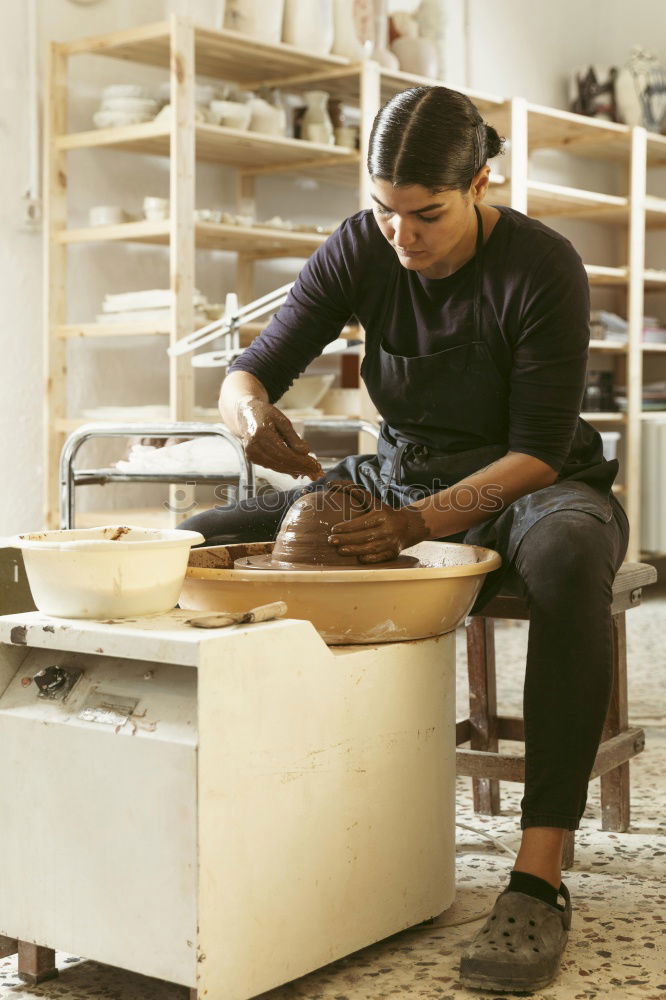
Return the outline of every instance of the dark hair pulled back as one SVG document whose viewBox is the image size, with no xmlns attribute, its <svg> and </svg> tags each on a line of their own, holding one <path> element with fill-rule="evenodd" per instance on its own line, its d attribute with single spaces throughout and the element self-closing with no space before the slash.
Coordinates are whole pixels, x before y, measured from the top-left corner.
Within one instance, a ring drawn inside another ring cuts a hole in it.
<svg viewBox="0 0 666 1000">
<path fill-rule="evenodd" d="M 418 184 L 430 190 L 452 189 L 466 191 L 475 175 L 488 161 L 502 152 L 504 140 L 491 125 L 485 123 L 477 108 L 466 95 L 445 87 L 432 86 L 411 88 L 395 95 L 379 111 L 374 121 L 369 142 L 367 168 L 372 177 L 389 181 L 396 187 Z"/>
</svg>

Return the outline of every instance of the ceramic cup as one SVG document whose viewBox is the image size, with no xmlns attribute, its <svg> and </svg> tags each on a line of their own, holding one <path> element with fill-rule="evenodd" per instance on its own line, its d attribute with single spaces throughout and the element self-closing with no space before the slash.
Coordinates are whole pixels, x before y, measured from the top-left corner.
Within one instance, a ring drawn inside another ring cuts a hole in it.
<svg viewBox="0 0 666 1000">
<path fill-rule="evenodd" d="M 120 206 L 110 205 L 98 205 L 90 208 L 89 213 L 89 225 L 94 226 L 117 225 L 126 221 L 126 214 Z"/>
<path fill-rule="evenodd" d="M 340 126 L 334 129 L 335 139 L 335 144 L 339 146 L 347 148 L 351 150 L 356 150 L 359 131 L 357 126 Z"/>
<path fill-rule="evenodd" d="M 247 130 L 250 124 L 252 110 L 249 104 L 226 100 L 213 100 L 210 104 L 210 115 L 216 125 L 217 124 L 241 130 Z"/>
<path fill-rule="evenodd" d="M 148 196 L 144 198 L 143 205 L 144 215 L 147 220 L 152 221 L 159 221 L 168 219 L 169 215 L 170 205 L 169 200 L 161 197 Z"/>
</svg>

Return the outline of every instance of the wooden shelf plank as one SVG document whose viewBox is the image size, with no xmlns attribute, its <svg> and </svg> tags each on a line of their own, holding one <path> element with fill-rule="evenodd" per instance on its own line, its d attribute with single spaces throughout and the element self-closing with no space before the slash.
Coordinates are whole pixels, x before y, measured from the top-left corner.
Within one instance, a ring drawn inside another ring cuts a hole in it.
<svg viewBox="0 0 666 1000">
<path fill-rule="evenodd" d="M 315 83 L 335 97 L 358 101 L 361 64 L 353 64 L 346 58 L 332 54 L 321 56 L 284 43 L 270 44 L 229 29 L 217 30 L 195 26 L 195 56 L 196 74 L 238 82 L 251 89 L 268 82 L 283 86 L 287 84 L 295 90 L 305 89 Z M 69 55 L 94 54 L 167 68 L 169 64 L 169 23 L 165 21 L 109 34 L 87 38 L 64 44 L 62 49 Z M 381 93 L 383 102 L 400 90 L 419 85 L 442 85 L 442 81 L 397 71 L 381 70 Z M 481 111 L 496 109 L 504 104 L 504 98 L 457 87 L 469 96 Z"/>
<path fill-rule="evenodd" d="M 628 279 L 628 269 L 625 267 L 613 267 L 607 266 L 586 264 L 585 267 L 588 277 L 589 284 L 592 286 L 614 286 L 627 284 Z"/>
<path fill-rule="evenodd" d="M 529 180 L 527 185 L 528 191 L 528 215 L 535 217 L 554 217 L 577 218 L 606 223 L 626 223 L 628 218 L 628 198 L 596 192 L 544 182 Z M 508 183 L 493 191 L 493 199 L 499 204 L 510 204 L 511 191 Z"/>
<path fill-rule="evenodd" d="M 283 43 L 269 44 L 252 37 L 226 29 L 217 31 L 195 25 L 195 65 L 197 74 L 244 83 L 259 77 L 266 81 L 292 73 L 319 72 L 324 66 L 333 69 L 350 65 L 349 60 L 335 55 L 321 56 Z M 169 49 L 169 21 L 165 21 L 108 34 L 81 39 L 62 46 L 68 54 L 96 54 L 123 60 L 168 68 L 170 60 Z"/>
<path fill-rule="evenodd" d="M 645 286 L 647 290 L 656 291 L 661 291 L 666 289 L 666 270 L 646 269 L 644 272 Z"/>
<path fill-rule="evenodd" d="M 620 342 L 608 340 L 596 339 L 591 339 L 589 343 L 590 349 L 608 353 L 614 353 L 618 354 L 627 352 L 627 346 L 626 342 Z"/>
<path fill-rule="evenodd" d="M 267 258 L 290 256 L 297 257 L 308 257 L 327 239 L 324 234 L 275 229 L 270 227 L 237 225 L 197 222 L 195 226 L 195 239 L 197 247 L 214 250 L 245 253 Z M 170 220 L 155 222 L 141 221 L 109 226 L 84 227 L 60 231 L 58 235 L 59 242 L 69 244 L 112 241 L 135 242 L 160 245 L 168 245 L 170 236 Z"/>
<path fill-rule="evenodd" d="M 609 161 L 629 162 L 631 152 L 631 128 L 626 125 L 584 116 L 561 109 L 546 107 L 529 102 L 527 107 L 528 123 L 528 147 L 530 153 L 542 149 L 555 149 L 578 156 Z M 666 166 L 666 137 L 648 132 L 647 141 L 647 162 L 650 167 Z M 510 115 L 508 107 L 497 108 L 493 124 L 505 132 L 509 129 Z"/>
<path fill-rule="evenodd" d="M 69 324 L 60 325 L 53 328 L 53 336 L 62 339 L 144 336 L 159 336 L 168 335 L 170 331 L 168 324 L 161 326 L 155 323 L 91 323 Z M 256 322 L 243 325 L 240 329 L 241 346 L 246 346 L 265 329 L 267 323 Z M 339 335 L 342 340 L 364 340 L 364 332 L 362 328 L 354 326 L 345 326 Z"/>
<path fill-rule="evenodd" d="M 626 423 L 626 415 L 621 412 L 582 412 L 581 417 L 589 423 Z"/>
<path fill-rule="evenodd" d="M 666 353 L 666 343 L 651 343 L 643 342 L 642 349 L 644 353 L 650 353 L 657 354 Z"/>
<path fill-rule="evenodd" d="M 54 336 L 60 339 L 66 339 L 112 337 L 169 335 L 170 331 L 168 324 L 161 328 L 158 324 L 152 323 L 143 324 L 137 323 L 124 323 L 118 322 L 105 324 L 97 323 L 67 324 L 56 326 L 53 330 Z"/>
<path fill-rule="evenodd" d="M 648 132 L 647 137 L 647 158 L 648 166 L 666 166 L 666 136 Z"/>
<path fill-rule="evenodd" d="M 528 104 L 528 137 L 530 151 L 545 148 L 556 148 L 580 155 L 594 158 L 628 160 L 630 153 L 630 143 L 631 129 L 625 125 L 588 117 L 558 109 L 549 108 L 534 104 Z"/>
<path fill-rule="evenodd" d="M 646 216 L 646 225 L 647 229 L 666 228 L 666 199 L 653 196 L 646 196 L 645 200 Z"/>
<path fill-rule="evenodd" d="M 294 170 L 311 168 L 357 166 L 359 162 L 358 154 L 339 146 L 319 144 L 296 139 L 228 128 L 221 126 L 198 123 L 195 127 L 197 160 L 215 162 L 246 169 L 272 167 Z M 155 121 L 142 124 L 72 133 L 59 137 L 56 147 L 63 152 L 79 149 L 106 148 L 158 156 L 170 156 L 170 129 L 162 123 Z"/>
<path fill-rule="evenodd" d="M 628 216 L 628 198 L 604 194 L 544 182 L 528 181 L 528 203 L 530 215 L 541 216 L 561 216 L 590 219 L 607 222 L 625 222 Z"/>
</svg>

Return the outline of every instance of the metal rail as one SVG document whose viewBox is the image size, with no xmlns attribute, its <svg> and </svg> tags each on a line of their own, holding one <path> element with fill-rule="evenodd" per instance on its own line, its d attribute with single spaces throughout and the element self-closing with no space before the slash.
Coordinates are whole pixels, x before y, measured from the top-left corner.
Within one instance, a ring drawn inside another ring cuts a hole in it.
<svg viewBox="0 0 666 1000">
<path fill-rule="evenodd" d="M 145 474 L 119 473 L 104 469 L 90 470 L 81 473 L 85 478 L 77 479 L 77 473 L 73 466 L 77 454 L 83 444 L 94 438 L 117 437 L 152 437 L 156 438 L 218 436 L 229 442 L 235 450 L 239 465 L 239 499 L 247 499 L 255 495 L 255 475 L 253 465 L 247 458 L 240 442 L 227 428 L 220 424 L 195 422 L 161 422 L 141 424 L 85 424 L 69 435 L 62 449 L 60 461 L 60 527 L 66 529 L 73 527 L 75 516 L 75 485 L 91 484 L 97 476 L 97 482 L 106 481 L 198 482 L 227 481 L 231 476 L 212 477 L 194 472 L 187 475 L 185 481 L 181 473 L 154 474 L 148 481 Z"/>
</svg>

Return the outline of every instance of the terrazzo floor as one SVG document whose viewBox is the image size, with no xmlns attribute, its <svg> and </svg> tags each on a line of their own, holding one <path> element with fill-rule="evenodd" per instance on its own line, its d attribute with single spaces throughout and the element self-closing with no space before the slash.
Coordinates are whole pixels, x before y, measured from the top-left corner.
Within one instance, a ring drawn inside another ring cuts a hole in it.
<svg viewBox="0 0 666 1000">
<path fill-rule="evenodd" d="M 577 837 L 575 867 L 565 875 L 574 905 L 573 925 L 559 978 L 549 987 L 532 995 L 537 1000 L 666 1000 L 666 781 L 666 587 L 658 588 L 627 616 L 628 630 L 630 721 L 646 729 L 646 751 L 631 762 L 632 824 L 628 833 L 605 833 L 600 830 L 599 782 L 592 782 L 586 813 Z M 262 994 L 260 1000 L 377 1000 L 399 996 L 411 1000 L 459 1000 L 484 997 L 495 1000 L 494 993 L 479 993 L 462 988 L 458 979 L 459 948 L 472 937 L 506 881 L 512 858 L 472 831 L 457 830 L 457 897 L 454 906 L 431 923 L 403 932 L 282 987 Z M 17 979 L 15 959 L 0 960 L 0 999 L 14 1000 L 184 1000 L 188 992 L 180 987 L 59 953 L 60 978 L 29 989 Z M 520 712 L 526 633 L 524 623 L 502 623 L 497 629 L 499 712 L 512 715 Z M 458 779 L 458 820 L 497 838 L 517 850 L 521 785 L 502 785 L 502 814 L 497 817 L 475 816 L 472 811 L 470 779 Z M 459 716 L 464 716 L 467 697 L 464 635 L 459 636 L 458 691 Z"/>
</svg>

